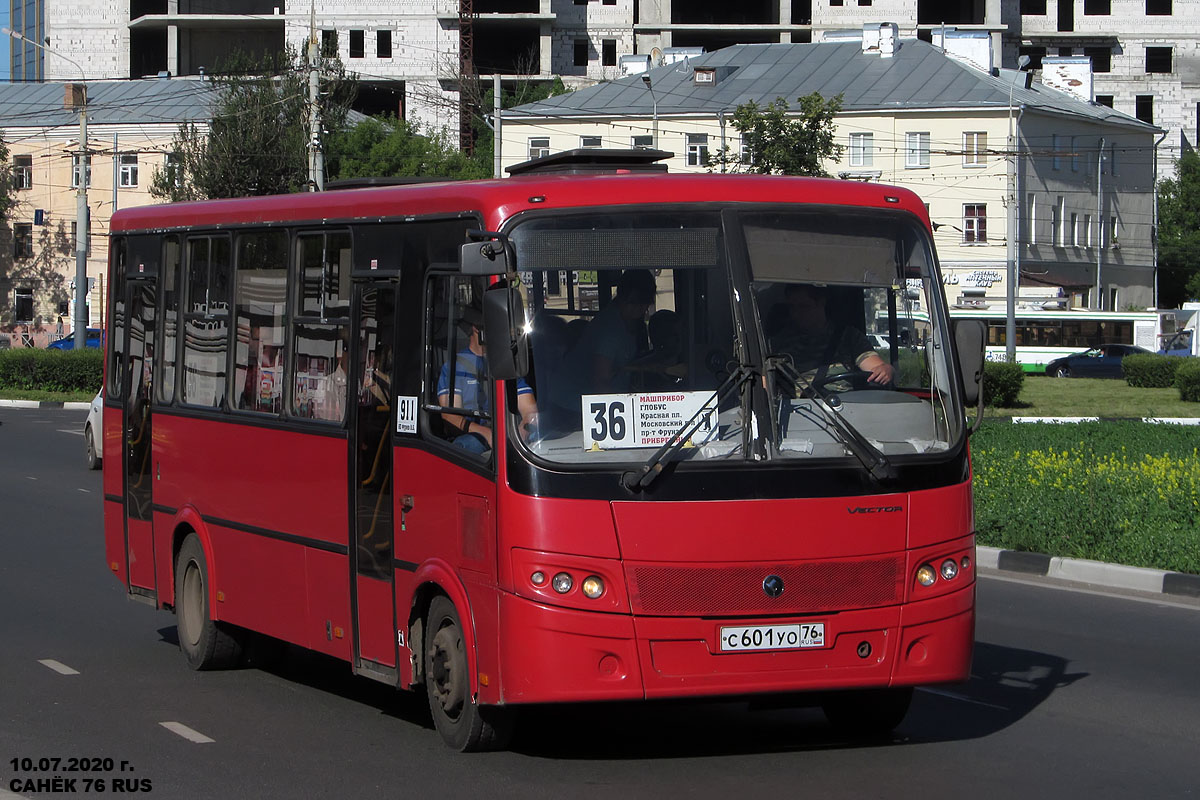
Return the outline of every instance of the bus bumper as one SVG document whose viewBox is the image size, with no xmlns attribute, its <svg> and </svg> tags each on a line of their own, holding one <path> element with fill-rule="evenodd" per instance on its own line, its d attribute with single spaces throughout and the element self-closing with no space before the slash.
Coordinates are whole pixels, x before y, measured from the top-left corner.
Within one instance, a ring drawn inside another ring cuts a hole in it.
<svg viewBox="0 0 1200 800">
<path fill-rule="evenodd" d="M 712 619 L 665 617 L 636 617 L 552 607 L 502 592 L 500 614 L 502 699 L 506 704 L 735 695 L 927 684 L 964 681 L 969 675 L 974 629 L 974 582 L 957 591 L 908 605 L 791 619 Z M 720 627 L 825 621 L 827 644 L 822 649 L 721 653 L 718 644 Z"/>
</svg>

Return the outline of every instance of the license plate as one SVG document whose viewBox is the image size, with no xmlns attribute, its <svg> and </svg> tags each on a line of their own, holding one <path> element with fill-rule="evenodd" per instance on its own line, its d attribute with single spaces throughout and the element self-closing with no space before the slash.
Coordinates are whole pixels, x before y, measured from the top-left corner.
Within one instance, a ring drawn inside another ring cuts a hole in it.
<svg viewBox="0 0 1200 800">
<path fill-rule="evenodd" d="M 728 652 L 820 648 L 825 646 L 825 623 L 800 623 L 780 625 L 737 627 L 721 627 L 720 632 L 720 652 Z"/>
</svg>

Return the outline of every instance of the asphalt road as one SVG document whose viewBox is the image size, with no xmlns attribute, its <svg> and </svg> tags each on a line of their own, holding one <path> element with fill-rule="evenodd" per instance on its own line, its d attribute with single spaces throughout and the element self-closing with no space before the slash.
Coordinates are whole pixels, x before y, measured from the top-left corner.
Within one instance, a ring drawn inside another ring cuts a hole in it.
<svg viewBox="0 0 1200 800">
<path fill-rule="evenodd" d="M 201 673 L 189 671 L 176 646 L 174 616 L 128 600 L 103 563 L 100 473 L 85 470 L 81 432 L 85 411 L 0 411 L 0 799 L 49 793 L 96 794 L 101 779 L 107 794 L 137 792 L 159 798 L 478 797 L 736 797 L 740 796 L 850 798 L 1196 797 L 1200 790 L 1200 603 L 1175 599 L 1126 597 L 992 574 L 981 579 L 974 675 L 966 685 L 918 691 L 911 713 L 891 741 L 865 747 L 836 738 L 818 710 L 707 702 L 553 707 L 530 712 L 510 752 L 460 756 L 444 748 L 424 709 L 424 699 L 349 675 L 349 666 L 292 648 L 270 668 Z M 57 775 L 75 783 L 36 784 Z M 98 770 L 66 772 L 70 764 Z"/>
</svg>

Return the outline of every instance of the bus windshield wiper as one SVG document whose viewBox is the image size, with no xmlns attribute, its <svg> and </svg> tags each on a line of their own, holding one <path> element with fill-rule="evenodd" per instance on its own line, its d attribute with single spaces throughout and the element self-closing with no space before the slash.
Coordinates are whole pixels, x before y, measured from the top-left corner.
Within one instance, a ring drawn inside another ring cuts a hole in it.
<svg viewBox="0 0 1200 800">
<path fill-rule="evenodd" d="M 855 428 L 843 418 L 836 408 L 840 403 L 836 396 L 803 377 L 791 362 L 790 356 L 772 356 L 767 359 L 768 371 L 777 372 L 792 384 L 808 394 L 813 406 L 829 426 L 828 430 L 857 458 L 872 477 L 878 482 L 895 477 L 895 471 L 886 455 L 869 441 Z"/>
<path fill-rule="evenodd" d="M 739 388 L 755 376 L 755 371 L 746 365 L 739 365 L 713 393 L 700 409 L 681 425 L 668 439 L 641 467 L 639 471 L 626 471 L 622 477 L 622 483 L 629 491 L 639 491 L 649 487 L 663 472 L 665 466 L 671 459 L 691 438 L 714 408 L 719 409 L 721 401 L 735 389 Z"/>
</svg>

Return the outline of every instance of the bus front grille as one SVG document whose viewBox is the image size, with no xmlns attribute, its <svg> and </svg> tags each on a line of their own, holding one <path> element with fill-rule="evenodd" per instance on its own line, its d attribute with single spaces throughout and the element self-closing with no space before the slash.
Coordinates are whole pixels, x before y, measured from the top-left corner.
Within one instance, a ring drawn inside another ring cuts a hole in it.
<svg viewBox="0 0 1200 800">
<path fill-rule="evenodd" d="M 629 565 L 627 570 L 633 613 L 690 616 L 720 616 L 817 613 L 884 606 L 900 602 L 903 597 L 903 556 L 895 557 L 797 563 L 718 566 L 683 566 Z M 782 579 L 784 591 L 776 597 L 769 596 L 763 586 L 769 575 Z"/>
</svg>

